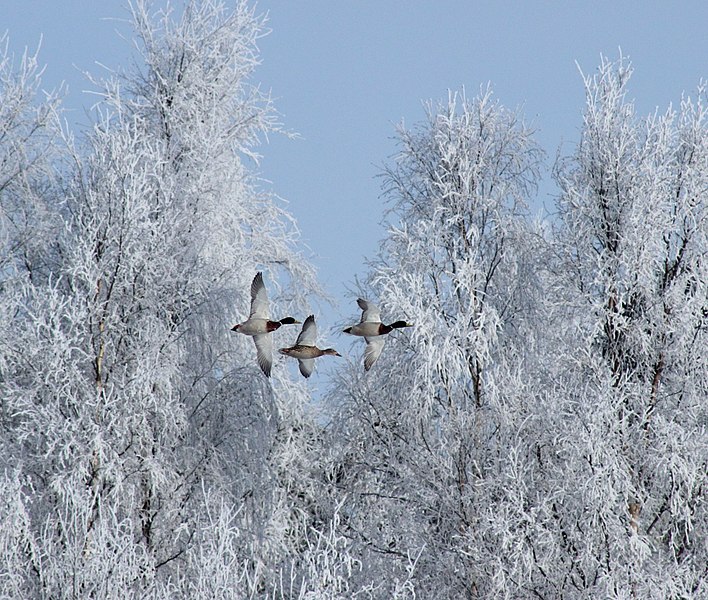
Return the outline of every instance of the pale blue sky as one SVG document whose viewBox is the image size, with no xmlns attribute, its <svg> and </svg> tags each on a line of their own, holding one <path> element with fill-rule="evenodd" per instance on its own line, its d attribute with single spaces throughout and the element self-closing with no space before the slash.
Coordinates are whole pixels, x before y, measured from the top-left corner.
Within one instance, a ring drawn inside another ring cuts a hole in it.
<svg viewBox="0 0 708 600">
<path fill-rule="evenodd" d="M 522 107 L 527 119 L 535 124 L 550 167 L 561 142 L 566 152 L 577 139 L 583 105 L 583 88 L 576 61 L 586 73 L 595 70 L 602 54 L 616 59 L 619 46 L 636 68 L 630 89 L 641 114 L 678 102 L 683 90 L 693 92 L 700 79 L 708 77 L 708 4 L 705 0 L 686 2 L 644 1 L 487 2 L 432 0 L 309 0 L 305 1 L 261 0 L 257 7 L 268 14 L 271 33 L 260 41 L 262 64 L 255 78 L 272 91 L 286 127 L 300 133 L 296 141 L 274 135 L 263 148 L 262 175 L 272 182 L 272 190 L 287 201 L 319 270 L 322 284 L 340 303 L 334 310 L 326 308 L 320 331 L 328 338 L 328 327 L 337 319 L 359 315 L 353 297 L 346 296 L 346 286 L 366 273 L 365 258 L 374 256 L 384 231 L 379 224 L 383 215 L 377 172 L 394 150 L 392 139 L 395 124 L 404 119 L 409 125 L 423 118 L 422 100 L 446 98 L 448 89 L 464 88 L 473 96 L 481 85 L 491 81 L 497 97 L 508 107 Z M 121 24 L 101 17 L 125 17 L 124 0 L 3 0 L 0 31 L 8 30 L 16 54 L 44 37 L 41 60 L 47 63 L 46 82 L 51 87 L 64 78 L 70 86 L 69 108 L 92 103 L 79 93 L 87 86 L 74 66 L 97 72 L 96 61 L 112 66 L 125 62 L 131 49 L 114 32 Z M 552 205 L 553 186 L 548 182 L 541 188 L 539 201 Z"/>
</svg>

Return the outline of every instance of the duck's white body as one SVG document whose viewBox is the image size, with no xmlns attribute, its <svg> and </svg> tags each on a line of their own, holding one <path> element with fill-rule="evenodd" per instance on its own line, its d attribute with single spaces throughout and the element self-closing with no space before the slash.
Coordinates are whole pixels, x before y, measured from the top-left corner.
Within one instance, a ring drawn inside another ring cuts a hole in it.
<svg viewBox="0 0 708 600">
<path fill-rule="evenodd" d="M 374 322 L 368 321 L 370 322 L 362 322 L 349 328 L 347 333 L 358 336 L 365 337 L 371 337 L 383 335 L 381 331 L 382 322 Z"/>
<path fill-rule="evenodd" d="M 238 329 L 234 329 L 234 330 L 246 335 L 253 336 L 270 333 L 273 330 L 268 328 L 269 319 L 259 318 L 249 318 L 249 319 L 238 325 Z"/>
</svg>

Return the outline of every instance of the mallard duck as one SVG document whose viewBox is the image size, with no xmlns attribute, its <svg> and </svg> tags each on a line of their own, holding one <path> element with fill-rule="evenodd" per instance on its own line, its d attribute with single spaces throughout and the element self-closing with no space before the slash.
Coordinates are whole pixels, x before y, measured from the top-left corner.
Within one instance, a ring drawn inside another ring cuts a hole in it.
<svg viewBox="0 0 708 600">
<path fill-rule="evenodd" d="M 317 330 L 314 315 L 310 315 L 306 319 L 294 346 L 287 348 L 282 348 L 278 351 L 282 354 L 298 359 L 300 372 L 306 378 L 310 377 L 314 369 L 315 363 L 314 359 L 326 355 L 341 356 L 334 348 L 321 349 L 315 346 L 317 335 Z"/>
<path fill-rule="evenodd" d="M 251 311 L 247 320 L 232 327 L 232 331 L 244 334 L 252 337 L 256 347 L 258 364 L 265 375 L 270 378 L 272 365 L 272 342 L 271 333 L 283 325 L 296 324 L 302 323 L 290 316 L 277 321 L 271 320 L 269 316 L 269 302 L 265 286 L 263 281 L 262 272 L 258 272 L 251 283 Z"/>
<path fill-rule="evenodd" d="M 367 343 L 365 351 L 364 362 L 365 370 L 368 371 L 380 356 L 385 342 L 384 336 L 395 329 L 414 326 L 413 324 L 402 320 L 399 320 L 387 325 L 381 322 L 380 313 L 380 309 L 374 304 L 366 300 L 360 298 L 356 300 L 363 312 L 361 320 L 358 324 L 343 330 L 346 333 L 364 337 Z"/>
</svg>

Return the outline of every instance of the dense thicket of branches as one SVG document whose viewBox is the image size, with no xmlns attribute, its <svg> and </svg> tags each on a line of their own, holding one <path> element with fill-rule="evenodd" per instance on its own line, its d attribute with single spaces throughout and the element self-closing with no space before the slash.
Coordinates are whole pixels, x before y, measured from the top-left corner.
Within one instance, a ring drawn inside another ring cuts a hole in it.
<svg viewBox="0 0 708 600">
<path fill-rule="evenodd" d="M 707 433 L 708 413 L 708 116 L 704 86 L 664 113 L 639 118 L 627 96 L 629 63 L 603 61 L 595 75 L 585 77 L 586 102 L 579 144 L 554 165 L 558 207 L 547 223 L 534 224 L 527 213 L 543 168 L 543 153 L 519 113 L 503 107 L 489 89 L 428 104 L 421 124 L 396 130 L 400 149 L 381 175 L 389 229 L 360 292 L 381 306 L 386 323 L 404 317 L 416 326 L 391 333 L 382 356 L 369 373 L 355 360 L 337 372 L 328 395 L 329 419 L 313 416 L 307 388 L 276 369 L 270 381 L 259 372 L 250 340 L 229 333 L 230 326 L 248 314 L 250 280 L 264 269 L 274 311 L 306 316 L 308 295 L 320 293 L 313 269 L 303 258 L 291 217 L 258 185 L 253 165 L 260 136 L 278 128 L 270 102 L 251 82 L 262 19 L 243 1 L 230 11 L 217 0 L 193 0 L 178 14 L 160 12 L 146 0 L 131 7 L 139 58 L 132 70 L 103 82 L 93 126 L 77 141 L 62 123 L 59 95 L 38 96 L 41 68 L 29 53 L 16 64 L 4 45 L 0 63 L 0 594 L 1 598 L 699 598 L 708 595 Z"/>
<path fill-rule="evenodd" d="M 413 581 L 417 593 L 427 598 L 583 598 L 698 598 L 707 593 L 706 502 L 708 395 L 708 236 L 708 131 L 705 88 L 665 113 L 639 119 L 626 95 L 631 68 L 624 60 L 602 63 L 596 75 L 584 78 L 587 96 L 581 139 L 573 154 L 558 160 L 554 173 L 561 193 L 547 234 L 533 226 L 523 211 L 537 177 L 540 157 L 527 127 L 485 91 L 472 100 L 453 95 L 447 103 L 428 108 L 426 121 L 412 130 L 399 129 L 400 152 L 384 173 L 384 195 L 391 207 L 389 233 L 371 267 L 365 294 L 380 299 L 385 313 L 417 323 L 410 333 L 394 334 L 375 370 L 341 372 L 331 399 L 340 407 L 332 424 L 337 491 L 349 498 L 343 526 L 362 562 L 362 580 Z"/>
<path fill-rule="evenodd" d="M 262 23 L 243 2 L 232 13 L 216 2 L 191 2 L 181 16 L 151 14 L 146 2 L 135 2 L 133 16 L 142 68 L 102 83 L 103 98 L 93 127 L 78 145 L 60 129 L 55 100 L 37 102 L 30 95 L 38 86 L 36 60 L 27 57 L 18 70 L 4 60 L 2 99 L 3 168 L 2 334 L 1 359 L 3 508 L 0 512 L 3 596 L 29 597 L 215 597 L 233 592 L 244 596 L 280 586 L 280 575 L 300 553 L 310 519 L 305 508 L 309 486 L 305 464 L 313 429 L 305 409 L 303 388 L 281 381 L 265 384 L 254 367 L 252 344 L 228 332 L 238 315 L 248 315 L 250 281 L 257 268 L 290 275 L 292 289 L 271 289 L 272 300 L 286 311 L 305 312 L 304 297 L 317 289 L 309 265 L 300 257 L 290 219 L 269 196 L 259 191 L 245 165 L 259 134 L 274 126 L 269 101 L 247 82 L 256 61 L 253 47 Z"/>
</svg>

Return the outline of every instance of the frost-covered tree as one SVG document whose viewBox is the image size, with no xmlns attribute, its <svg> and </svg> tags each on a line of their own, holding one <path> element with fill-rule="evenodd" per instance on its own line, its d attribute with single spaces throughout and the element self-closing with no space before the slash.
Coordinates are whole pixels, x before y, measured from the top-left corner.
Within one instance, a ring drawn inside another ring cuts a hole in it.
<svg viewBox="0 0 708 600">
<path fill-rule="evenodd" d="M 306 389 L 279 376 L 272 384 L 260 375 L 250 342 L 230 333 L 230 326 L 248 311 L 250 282 L 257 268 L 287 276 L 293 287 L 271 287 L 272 302 L 296 313 L 304 312 L 306 295 L 318 289 L 311 268 L 298 252 L 291 219 L 268 194 L 262 192 L 250 166 L 260 134 L 276 126 L 268 98 L 250 83 L 262 21 L 244 1 L 229 11 L 221 2 L 189 1 L 179 15 L 155 11 L 148 1 L 131 5 L 139 57 L 135 68 L 98 84 L 103 93 L 93 128 L 77 143 L 66 133 L 66 159 L 52 166 L 62 178 L 60 195 L 52 187 L 41 199 L 52 213 L 26 227 L 30 239 L 53 242 L 53 256 L 41 278 L 15 278 L 14 306 L 4 314 L 0 383 L 2 418 L 1 550 L 10 559 L 0 567 L 2 594 L 17 597 L 251 597 L 279 589 L 281 577 L 297 563 L 313 526 L 310 452 L 317 440 L 316 427 L 305 410 Z M 28 187 L 10 197 L 18 207 L 30 206 Z M 30 180 L 32 163 L 18 165 L 14 181 Z M 25 115 L 18 130 L 32 132 L 33 121 Z M 11 255 L 15 262 L 29 255 L 25 245 Z M 14 157 L 12 145 L 3 145 L 3 153 Z M 3 94 L 10 98 L 13 90 L 4 83 Z M 48 234 L 46 224 L 62 223 Z"/>
<path fill-rule="evenodd" d="M 706 250 L 708 246 L 708 132 L 705 87 L 700 87 L 695 97 L 685 97 L 678 108 L 640 120 L 626 97 L 631 68 L 623 59 L 615 63 L 604 60 L 596 75 L 584 78 L 587 97 L 581 139 L 574 154 L 560 162 L 556 174 L 561 191 L 558 205 L 560 226 L 555 242 L 558 270 L 546 299 L 559 349 L 547 371 L 555 374 L 556 389 L 549 387 L 547 431 L 538 447 L 539 460 L 549 493 L 557 497 L 552 506 L 558 549 L 552 566 L 555 596 L 578 597 L 698 598 L 706 594 L 706 508 L 708 363 L 706 359 L 708 302 Z"/>
<path fill-rule="evenodd" d="M 350 504 L 341 525 L 361 549 L 364 571 L 390 583 L 404 580 L 413 561 L 415 593 L 427 598 L 489 597 L 496 590 L 494 513 L 502 508 L 504 457 L 512 449 L 523 404 L 514 364 L 525 356 L 524 333 L 527 329 L 536 283 L 532 266 L 535 238 L 525 221 L 526 203 L 535 185 L 542 156 L 530 130 L 516 113 L 497 103 L 488 88 L 472 99 L 453 93 L 445 103 L 427 105 L 427 120 L 412 129 L 398 129 L 399 152 L 384 173 L 384 194 L 390 205 L 388 237 L 384 240 L 379 258 L 372 262 L 366 295 L 381 305 L 383 315 L 414 322 L 414 328 L 390 336 L 381 358 L 367 375 L 359 362 L 340 377 L 334 399 L 342 405 L 334 431 L 346 440 L 332 472 L 334 485 L 349 493 Z M 386 597 L 388 590 L 383 586 L 378 597 Z"/>
<path fill-rule="evenodd" d="M 405 580 L 424 597 L 607 598 L 698 598 L 706 595 L 706 510 L 708 361 L 705 354 L 708 299 L 706 284 L 708 142 L 705 87 L 665 113 L 640 120 L 625 95 L 631 69 L 623 62 L 603 62 L 596 76 L 585 78 L 587 100 L 581 137 L 575 153 L 558 161 L 555 173 L 560 190 L 555 227 L 538 236 L 520 209 L 535 180 L 539 156 L 527 129 L 486 94 L 429 109 L 428 121 L 415 130 L 400 130 L 401 152 L 384 174 L 385 194 L 392 204 L 389 232 L 362 293 L 380 301 L 384 315 L 415 321 L 413 330 L 391 335 L 381 359 L 367 375 L 358 363 L 342 374 L 332 397 L 341 405 L 331 429 L 341 442 L 330 471 L 332 494 L 348 494 L 338 529 L 349 538 L 366 575 L 392 584 Z M 390 592 L 384 584 L 372 594 L 383 598 Z"/>
<path fill-rule="evenodd" d="M 31 566 L 27 558 L 33 549 L 23 536 L 29 525 L 29 505 L 21 474 L 22 466 L 19 455 L 13 451 L 17 442 L 14 435 L 15 409 L 6 394 L 9 354 L 17 350 L 21 341 L 16 334 L 16 318 L 22 307 L 22 289 L 26 281 L 41 282 L 46 280 L 53 253 L 51 242 L 61 222 L 50 214 L 51 190 L 56 181 L 51 164 L 56 155 L 53 142 L 60 135 L 55 118 L 59 103 L 58 96 L 51 94 L 38 98 L 42 70 L 36 55 L 25 52 L 17 66 L 9 49 L 8 36 L 0 39 L 0 456 L 0 554 L 1 594 L 5 597 L 24 597 L 26 591 L 25 578 L 31 575 Z"/>
<path fill-rule="evenodd" d="M 0 36 L 0 294 L 11 294 L 15 288 L 15 277 L 28 274 L 36 280 L 47 273 L 46 263 L 50 260 L 50 240 L 56 237 L 57 220 L 51 218 L 47 204 L 50 189 L 55 181 L 52 164 L 57 155 L 55 140 L 60 134 L 56 118 L 59 101 L 59 93 L 46 93 L 40 98 L 39 90 L 42 70 L 36 54 L 24 53 L 17 66 L 9 49 L 9 37 Z"/>
</svg>

